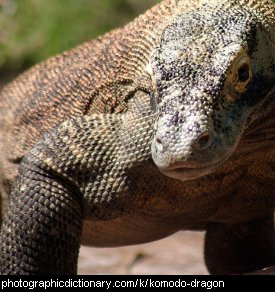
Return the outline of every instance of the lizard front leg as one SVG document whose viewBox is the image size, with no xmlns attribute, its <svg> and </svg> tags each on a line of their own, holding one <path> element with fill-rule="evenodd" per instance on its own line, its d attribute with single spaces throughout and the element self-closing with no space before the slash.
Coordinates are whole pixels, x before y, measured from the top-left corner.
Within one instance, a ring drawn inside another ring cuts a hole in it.
<svg viewBox="0 0 275 292">
<path fill-rule="evenodd" d="M 82 221 L 85 215 L 97 218 L 101 216 L 117 216 L 117 212 L 114 202 L 123 202 L 127 183 L 127 170 L 141 163 L 150 157 L 151 138 L 153 129 L 154 116 L 145 111 L 145 102 L 135 101 L 130 111 L 124 114 L 113 114 L 85 116 L 65 122 L 45 135 L 22 161 L 11 195 L 9 211 L 4 220 L 1 232 L 0 270 L 2 274 L 75 274 L 77 270 L 77 263 L 82 227 Z"/>
<path fill-rule="evenodd" d="M 211 274 L 240 274 L 258 270 L 275 264 L 275 234 L 273 214 L 271 213 L 267 215 L 247 222 L 236 224 L 232 224 L 212 223 L 208 225 L 205 242 L 205 258 L 206 264 Z"/>
<path fill-rule="evenodd" d="M 82 198 L 80 193 L 74 185 L 60 176 L 59 176 L 48 170 L 44 164 L 32 155 L 29 155 L 21 164 L 18 177 L 15 183 L 14 188 L 11 194 L 9 211 L 5 219 L 1 232 L 1 243 L 0 266 L 1 274 L 72 274 L 77 272 L 77 262 L 82 226 Z"/>
</svg>

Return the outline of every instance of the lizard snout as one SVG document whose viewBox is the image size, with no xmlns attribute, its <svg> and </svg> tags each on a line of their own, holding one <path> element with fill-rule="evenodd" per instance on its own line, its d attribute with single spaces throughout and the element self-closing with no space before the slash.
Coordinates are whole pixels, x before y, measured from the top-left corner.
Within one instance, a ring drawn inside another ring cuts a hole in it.
<svg viewBox="0 0 275 292">
<path fill-rule="evenodd" d="M 218 154 L 219 150 L 215 149 L 215 139 L 217 138 L 215 132 L 208 126 L 197 127 L 196 130 L 194 124 L 190 129 L 190 124 L 180 130 L 182 131 L 174 131 L 169 127 L 162 127 L 158 129 L 153 140 L 152 147 L 152 157 L 157 167 L 164 173 L 169 176 L 176 177 L 177 179 L 179 175 L 182 180 L 195 178 L 198 175 L 209 173 L 208 172 L 221 162 Z"/>
<path fill-rule="evenodd" d="M 156 151 L 163 154 L 170 153 L 169 155 L 173 155 L 178 151 L 182 152 L 181 159 L 184 160 L 187 158 L 183 154 L 189 154 L 188 156 L 195 152 L 200 151 L 207 151 L 207 149 L 211 147 L 215 138 L 214 132 L 210 130 L 204 130 L 191 135 L 188 138 L 188 135 L 182 135 L 183 137 L 181 139 L 177 138 L 178 134 L 172 134 L 168 131 L 165 133 L 158 132 L 156 133 L 154 146 Z M 175 141 L 172 144 L 171 141 Z"/>
<path fill-rule="evenodd" d="M 190 147 L 198 151 L 206 150 L 209 146 L 210 147 L 214 139 L 214 134 L 209 131 L 205 131 L 194 137 L 190 144 Z M 156 141 L 155 145 L 158 151 L 163 153 L 168 147 L 164 145 L 166 144 L 163 138 L 160 134 L 157 138 L 156 136 Z"/>
</svg>

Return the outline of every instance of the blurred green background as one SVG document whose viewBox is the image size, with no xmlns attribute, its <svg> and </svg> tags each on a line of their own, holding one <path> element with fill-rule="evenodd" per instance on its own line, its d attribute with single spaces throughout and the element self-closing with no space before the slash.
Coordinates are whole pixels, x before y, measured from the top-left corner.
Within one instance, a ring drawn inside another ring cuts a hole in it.
<svg viewBox="0 0 275 292">
<path fill-rule="evenodd" d="M 157 0 L 0 0 L 0 83 L 3 83 L 34 64 L 46 59 L 51 56 L 73 47 L 83 42 L 129 22 L 133 18 L 160 1 Z"/>
<path fill-rule="evenodd" d="M 133 18 L 158 2 L 160 0 L 0 0 L 0 84 L 10 79 L 25 69 L 51 56 L 73 47 L 85 41 L 95 37 L 115 27 L 118 27 L 128 22 Z"/>
</svg>

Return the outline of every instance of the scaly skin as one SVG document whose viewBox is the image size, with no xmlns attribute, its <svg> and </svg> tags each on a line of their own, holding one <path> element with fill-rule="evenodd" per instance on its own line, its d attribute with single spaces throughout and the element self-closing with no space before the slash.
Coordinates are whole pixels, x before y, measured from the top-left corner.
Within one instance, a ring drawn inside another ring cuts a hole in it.
<svg viewBox="0 0 275 292">
<path fill-rule="evenodd" d="M 10 192 L 10 203 L 1 231 L 0 270 L 2 274 L 76 274 L 78 251 L 81 243 L 93 246 L 115 246 L 142 243 L 159 239 L 183 229 L 207 229 L 205 252 L 207 266 L 212 273 L 241 273 L 255 270 L 265 266 L 275 264 L 274 231 L 273 213 L 275 204 L 275 132 L 274 104 L 275 98 L 275 38 L 274 33 L 275 19 L 274 6 L 271 1 L 242 0 L 238 1 L 203 1 L 165 0 L 125 27 L 114 31 L 36 66 L 22 75 L 3 89 L 0 96 L 0 153 L 1 193 L 5 200 Z M 3 213 L 8 207 L 3 204 Z"/>
</svg>

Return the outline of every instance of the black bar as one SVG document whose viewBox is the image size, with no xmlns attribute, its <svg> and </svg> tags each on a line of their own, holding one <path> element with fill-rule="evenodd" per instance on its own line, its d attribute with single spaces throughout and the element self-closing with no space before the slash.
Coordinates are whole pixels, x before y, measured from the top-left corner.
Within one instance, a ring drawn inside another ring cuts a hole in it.
<svg viewBox="0 0 275 292">
<path fill-rule="evenodd" d="M 128 276 L 95 275 L 91 276 L 17 276 L 0 276 L 0 289 L 4 291 L 8 289 L 23 288 L 30 290 L 48 290 L 52 288 L 73 288 L 82 289 L 86 288 L 90 289 L 99 288 L 103 288 L 108 290 L 112 289 L 133 288 L 175 288 L 197 290 L 205 290 L 234 289 L 245 288 L 245 290 L 258 288 L 265 292 L 264 288 L 272 287 L 274 282 L 274 277 L 268 276 L 267 277 L 252 275 L 239 276 L 235 275 L 229 276 L 142 276 Z"/>
</svg>

